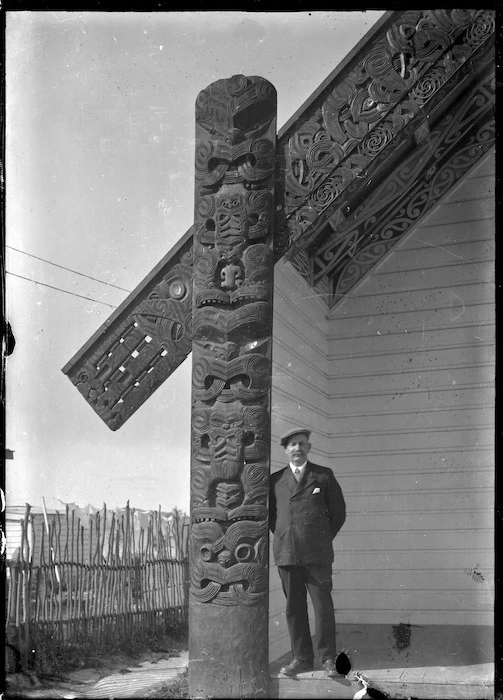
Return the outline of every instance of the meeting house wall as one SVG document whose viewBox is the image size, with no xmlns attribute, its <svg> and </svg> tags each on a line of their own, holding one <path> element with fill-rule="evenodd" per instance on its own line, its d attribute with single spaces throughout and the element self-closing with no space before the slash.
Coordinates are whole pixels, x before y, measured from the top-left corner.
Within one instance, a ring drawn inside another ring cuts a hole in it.
<svg viewBox="0 0 503 700">
<path fill-rule="evenodd" d="M 494 157 L 491 153 L 424 219 L 331 311 L 286 261 L 276 265 L 272 413 L 272 471 L 284 466 L 283 450 L 276 444 L 282 431 L 300 422 L 314 429 L 312 460 L 333 468 L 346 497 L 348 519 L 335 541 L 334 596 L 337 622 L 352 625 L 455 625 L 481 628 L 493 624 L 494 414 Z M 270 602 L 270 658 L 275 659 L 290 650 L 284 615 L 284 600 L 276 569 L 271 563 Z"/>
<path fill-rule="evenodd" d="M 327 305 L 307 283 L 298 274 L 288 262 L 280 261 L 274 267 L 275 282 L 273 340 L 272 423 L 271 471 L 275 472 L 286 465 L 284 449 L 279 445 L 279 436 L 292 426 L 303 425 L 313 430 L 311 459 L 318 464 L 332 466 L 330 455 L 330 429 L 329 422 L 327 358 L 328 345 L 327 330 Z M 277 570 L 273 563 L 271 538 L 270 559 L 270 594 L 269 611 L 270 661 L 275 660 L 290 650 L 290 645 L 285 616 L 285 601 Z"/>
</svg>

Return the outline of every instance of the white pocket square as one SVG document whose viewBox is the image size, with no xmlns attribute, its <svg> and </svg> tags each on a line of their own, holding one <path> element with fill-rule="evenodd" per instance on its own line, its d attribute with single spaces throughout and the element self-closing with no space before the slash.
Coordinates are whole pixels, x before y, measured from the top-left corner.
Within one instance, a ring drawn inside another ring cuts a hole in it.
<svg viewBox="0 0 503 700">
<path fill-rule="evenodd" d="M 318 493 L 320 492 L 320 488 L 315 488 L 312 493 L 313 495 Z"/>
</svg>

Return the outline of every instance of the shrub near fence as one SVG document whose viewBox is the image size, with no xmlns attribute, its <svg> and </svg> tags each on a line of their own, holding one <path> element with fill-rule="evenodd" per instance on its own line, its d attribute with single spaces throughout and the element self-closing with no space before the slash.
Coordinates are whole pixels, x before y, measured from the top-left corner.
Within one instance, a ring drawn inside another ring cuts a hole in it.
<svg viewBox="0 0 503 700">
<path fill-rule="evenodd" d="M 168 515 L 160 511 L 138 512 L 128 506 L 108 513 L 106 508 L 89 515 L 85 527 L 74 510 L 67 506 L 64 515 L 57 512 L 46 518 L 43 527 L 36 528 L 29 504 L 21 521 L 22 535 L 18 555 L 7 563 L 8 596 L 7 601 L 7 636 L 22 652 L 25 664 L 32 654 L 36 655 L 49 645 L 92 645 L 95 650 L 120 647 L 121 643 L 141 642 L 155 635 L 186 625 L 188 604 L 188 518 L 176 510 Z"/>
</svg>

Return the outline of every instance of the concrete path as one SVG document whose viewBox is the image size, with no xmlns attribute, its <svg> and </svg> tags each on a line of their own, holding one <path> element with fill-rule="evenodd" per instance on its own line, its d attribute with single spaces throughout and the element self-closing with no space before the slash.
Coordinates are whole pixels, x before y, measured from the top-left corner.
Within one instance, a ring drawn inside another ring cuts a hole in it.
<svg viewBox="0 0 503 700">
<path fill-rule="evenodd" d="M 331 680 L 320 670 L 302 674 L 295 678 L 288 678 L 279 674 L 281 659 L 271 665 L 271 680 L 269 697 L 281 700 L 288 698 L 345 698 L 352 699 L 360 692 L 359 698 L 371 698 L 362 694 L 365 683 L 392 699 L 415 698 L 422 700 L 453 698 L 460 700 L 478 700 L 494 698 L 494 665 L 490 663 L 443 667 L 437 666 L 397 668 L 367 668 L 360 670 L 353 669 L 347 676 Z M 49 686 L 24 688 L 10 696 L 29 698 L 51 698 L 72 700 L 79 698 L 141 698 L 183 673 L 188 668 L 188 652 L 184 651 L 177 657 L 144 662 L 137 666 L 127 666 L 116 672 L 96 680 L 96 669 L 85 669 L 68 673 L 64 683 L 60 681 Z"/>
<path fill-rule="evenodd" d="M 270 698 L 281 700 L 288 698 L 323 698 L 352 699 L 366 687 L 379 691 L 386 697 L 396 700 L 406 699 L 429 700 L 446 700 L 447 698 L 459 700 L 491 700 L 494 696 L 494 664 L 490 663 L 444 667 L 371 668 L 360 670 L 353 669 L 347 676 L 329 680 L 321 670 L 300 674 L 295 678 L 288 678 L 280 674 L 278 663 L 272 665 L 270 692 Z M 369 694 L 360 694 L 359 698 L 371 698 Z"/>
</svg>

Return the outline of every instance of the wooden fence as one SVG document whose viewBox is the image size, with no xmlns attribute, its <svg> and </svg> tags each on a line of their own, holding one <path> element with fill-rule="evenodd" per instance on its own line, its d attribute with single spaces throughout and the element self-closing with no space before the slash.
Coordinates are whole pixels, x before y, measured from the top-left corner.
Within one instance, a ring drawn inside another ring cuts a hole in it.
<svg viewBox="0 0 503 700">
<path fill-rule="evenodd" d="M 168 515 L 160 511 L 140 512 L 128 506 L 108 513 L 106 507 L 86 517 L 84 525 L 74 509 L 67 506 L 64 514 L 57 512 L 43 518 L 43 526 L 39 527 L 29 505 L 21 521 L 21 545 L 13 558 L 7 561 L 7 641 L 16 646 L 27 660 L 43 638 L 67 644 L 93 643 L 98 648 L 111 643 L 117 645 L 122 640 L 140 640 L 155 631 L 187 623 L 188 589 L 188 519 L 177 510 Z"/>
</svg>

